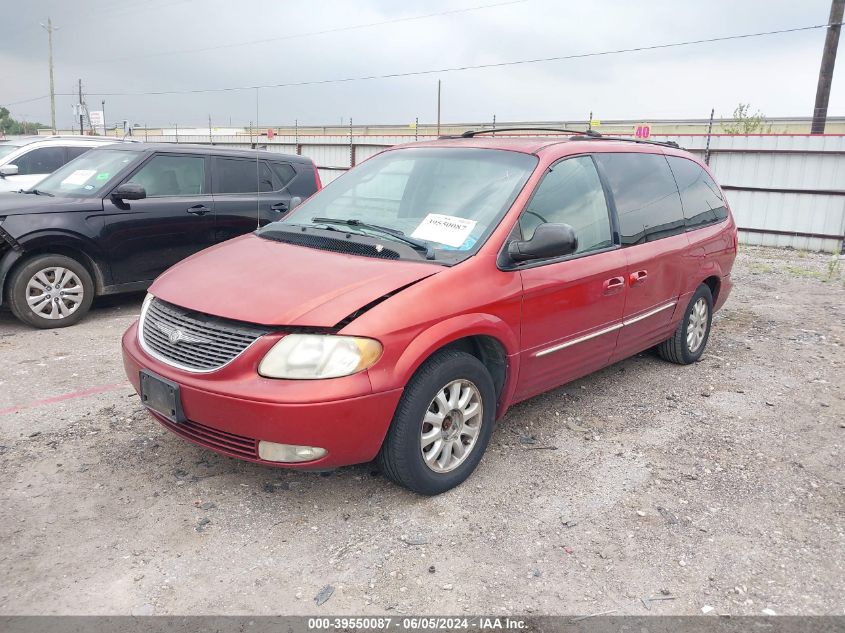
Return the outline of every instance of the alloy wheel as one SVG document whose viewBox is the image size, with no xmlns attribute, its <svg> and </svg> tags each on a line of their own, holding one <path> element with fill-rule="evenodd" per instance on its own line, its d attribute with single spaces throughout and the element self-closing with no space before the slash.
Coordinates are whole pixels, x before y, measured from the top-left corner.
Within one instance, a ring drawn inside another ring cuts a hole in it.
<svg viewBox="0 0 845 633">
<path fill-rule="evenodd" d="M 439 390 L 430 403 L 421 424 L 420 449 L 425 463 L 433 472 L 442 473 L 452 471 L 463 463 L 471 453 L 477 441 L 483 420 L 483 407 L 481 393 L 474 383 L 467 380 L 459 379 L 449 383 Z"/>
<path fill-rule="evenodd" d="M 690 353 L 695 353 L 699 348 L 704 340 L 706 334 L 708 323 L 708 308 L 706 300 L 701 296 L 692 307 L 688 322 L 687 331 L 687 346 Z"/>
</svg>

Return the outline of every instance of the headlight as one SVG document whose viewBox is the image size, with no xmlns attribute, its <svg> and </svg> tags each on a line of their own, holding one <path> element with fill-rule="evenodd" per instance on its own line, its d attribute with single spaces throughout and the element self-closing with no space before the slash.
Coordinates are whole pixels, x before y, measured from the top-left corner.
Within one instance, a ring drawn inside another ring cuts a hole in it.
<svg viewBox="0 0 845 633">
<path fill-rule="evenodd" d="M 334 378 L 353 374 L 371 367 L 379 358 L 382 352 L 382 345 L 374 339 L 343 336 L 304 334 L 289 334 L 279 341 L 263 358 L 258 369 L 260 375 L 271 378 L 294 379 L 319 379 Z"/>
</svg>

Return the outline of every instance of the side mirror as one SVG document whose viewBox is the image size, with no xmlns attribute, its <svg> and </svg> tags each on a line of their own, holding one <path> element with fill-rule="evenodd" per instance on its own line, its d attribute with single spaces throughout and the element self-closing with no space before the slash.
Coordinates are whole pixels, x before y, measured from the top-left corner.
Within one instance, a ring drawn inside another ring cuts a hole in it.
<svg viewBox="0 0 845 633">
<path fill-rule="evenodd" d="M 302 198 L 299 196 L 294 196 L 289 200 L 288 210 L 291 211 L 298 206 L 303 202 Z"/>
<path fill-rule="evenodd" d="M 567 224 L 544 223 L 537 226 L 531 240 L 510 242 L 508 246 L 508 254 L 512 261 L 518 262 L 565 256 L 576 252 L 578 247 L 578 240 L 573 227 Z"/>
<path fill-rule="evenodd" d="M 17 175 L 19 170 L 17 166 L 13 164 L 8 164 L 0 167 L 0 177 L 3 177 Z"/>
<path fill-rule="evenodd" d="M 112 199 L 117 200 L 138 200 L 146 198 L 146 192 L 144 187 L 138 184 L 132 183 L 124 183 L 113 190 L 111 194 Z"/>
</svg>

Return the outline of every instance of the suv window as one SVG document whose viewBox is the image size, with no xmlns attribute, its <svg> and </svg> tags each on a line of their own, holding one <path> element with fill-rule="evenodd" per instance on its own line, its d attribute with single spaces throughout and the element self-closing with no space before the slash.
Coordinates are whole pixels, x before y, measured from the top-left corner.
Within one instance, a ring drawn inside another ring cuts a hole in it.
<svg viewBox="0 0 845 633">
<path fill-rule="evenodd" d="M 555 164 L 541 182 L 519 220 L 519 225 L 524 239 L 531 239 L 538 225 L 545 223 L 564 223 L 573 226 L 578 240 L 578 247 L 576 254 L 612 246 L 612 235 L 607 203 L 601 183 L 593 161 L 590 157 L 582 156 L 564 160 Z"/>
<path fill-rule="evenodd" d="M 245 159 L 217 158 L 216 168 L 217 176 L 213 188 L 213 193 L 226 194 L 269 192 L 274 191 L 273 178 L 269 167 L 266 161 L 258 161 Z"/>
<path fill-rule="evenodd" d="M 598 153 L 594 156 L 606 175 L 614 200 L 619 219 L 622 246 L 629 246 L 668 237 L 685 231 L 685 223 L 678 189 L 666 159 L 662 154 L 628 153 Z"/>
<path fill-rule="evenodd" d="M 296 170 L 291 165 L 287 163 L 271 162 L 270 164 L 279 182 L 280 187 L 284 187 L 290 183 L 296 175 Z"/>
<path fill-rule="evenodd" d="M 187 156 L 156 155 L 146 163 L 128 181 L 145 187 L 147 197 L 178 196 L 185 196 L 205 193 L 205 161 L 203 157 Z"/>
<path fill-rule="evenodd" d="M 22 175 L 39 174 L 49 174 L 61 167 L 65 162 L 65 147 L 45 147 L 32 150 L 19 157 L 14 160 L 14 164 L 18 167 L 18 174 Z"/>
<path fill-rule="evenodd" d="M 728 212 L 723 198 L 720 189 L 704 169 L 693 161 L 684 158 L 669 156 L 668 160 L 679 189 L 687 228 L 691 230 L 722 221 L 727 218 Z"/>
<path fill-rule="evenodd" d="M 93 148 L 91 147 L 82 147 L 75 146 L 66 148 L 67 156 L 67 161 L 73 160 L 79 156 Z"/>
</svg>

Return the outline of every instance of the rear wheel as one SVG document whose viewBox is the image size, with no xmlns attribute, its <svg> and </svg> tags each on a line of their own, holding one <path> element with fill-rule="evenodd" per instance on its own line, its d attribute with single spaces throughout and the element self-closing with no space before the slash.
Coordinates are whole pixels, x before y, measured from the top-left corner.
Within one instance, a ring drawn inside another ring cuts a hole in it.
<svg viewBox="0 0 845 633">
<path fill-rule="evenodd" d="M 444 350 L 435 354 L 423 364 L 406 387 L 377 460 L 385 475 L 394 482 L 420 494 L 432 495 L 442 493 L 462 483 L 473 471 L 481 459 L 491 436 L 495 415 L 495 390 L 489 372 L 477 358 L 467 353 L 453 350 Z"/>
<path fill-rule="evenodd" d="M 79 321 L 89 309 L 93 300 L 94 287 L 91 275 L 81 263 L 64 255 L 48 254 L 33 257 L 15 270 L 10 279 L 8 289 L 9 306 L 15 316 L 22 321 L 37 328 L 56 328 L 70 326 Z"/>
<path fill-rule="evenodd" d="M 657 351 L 661 358 L 677 364 L 690 364 L 697 361 L 702 355 L 708 342 L 712 319 L 712 293 L 707 285 L 701 284 L 688 304 L 684 316 L 672 337 L 657 346 Z"/>
</svg>

